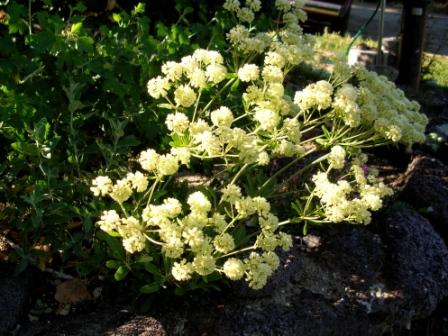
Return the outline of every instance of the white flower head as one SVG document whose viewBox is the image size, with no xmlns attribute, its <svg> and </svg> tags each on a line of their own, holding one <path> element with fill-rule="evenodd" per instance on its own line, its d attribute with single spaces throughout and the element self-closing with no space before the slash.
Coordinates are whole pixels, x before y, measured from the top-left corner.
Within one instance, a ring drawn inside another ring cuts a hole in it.
<svg viewBox="0 0 448 336">
<path fill-rule="evenodd" d="M 174 95 L 174 99 L 177 105 L 179 105 L 185 107 L 189 107 L 193 105 L 195 103 L 197 96 L 195 92 L 190 86 L 186 85 L 181 85 L 175 90 Z"/>
<path fill-rule="evenodd" d="M 221 127 L 230 127 L 234 119 L 233 115 L 230 109 L 224 106 L 223 106 L 218 109 L 212 112 L 210 116 L 213 124 L 216 126 Z"/>
<path fill-rule="evenodd" d="M 257 80 L 259 76 L 259 69 L 257 65 L 253 64 L 246 64 L 238 70 L 238 76 L 241 81 L 246 82 Z"/>
</svg>

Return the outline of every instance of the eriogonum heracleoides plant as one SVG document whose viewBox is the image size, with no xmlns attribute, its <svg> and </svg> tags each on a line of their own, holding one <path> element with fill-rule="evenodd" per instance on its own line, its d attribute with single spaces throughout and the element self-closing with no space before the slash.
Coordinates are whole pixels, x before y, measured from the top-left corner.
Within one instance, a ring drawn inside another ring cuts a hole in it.
<svg viewBox="0 0 448 336">
<path fill-rule="evenodd" d="M 159 260 L 160 282 L 173 282 L 178 285 L 214 274 L 222 274 L 232 280 L 245 279 L 251 288 L 258 289 L 265 285 L 268 277 L 280 265 L 276 248 L 290 249 L 293 238 L 280 230 L 283 225 L 298 222 L 347 222 L 369 224 L 372 212 L 381 208 L 383 198 L 392 193 L 391 189 L 377 179 L 376 172 L 367 166 L 362 149 L 394 143 L 410 144 L 423 141 L 426 118 L 420 113 L 418 104 L 410 101 L 387 79 L 365 69 L 338 64 L 330 78 L 310 84 L 291 95 L 285 85 L 286 75 L 299 64 L 312 60 L 313 50 L 298 23 L 305 18 L 301 1 L 276 0 L 276 5 L 282 25 L 269 32 L 257 32 L 252 25 L 261 3 L 256 0 L 247 0 L 243 8 L 238 0 L 228 1 L 223 5 L 239 23 L 228 32 L 229 50 L 225 52 L 200 49 L 176 62 L 168 62 L 161 67 L 162 74 L 148 81 L 149 95 L 159 101 L 161 110 L 169 110 L 165 123 L 172 139 L 170 150 L 163 154 L 151 149 L 144 150 L 137 159 L 142 169 L 114 182 L 109 177 L 99 176 L 93 182 L 92 190 L 96 196 L 110 196 L 118 205 L 112 210 L 104 211 L 98 224 L 103 231 L 121 238 L 124 247 L 128 253 L 146 255 Z M 293 206 L 295 213 L 278 214 L 268 200 L 283 191 L 298 178 L 301 184 L 295 184 L 291 194 L 299 196 Z M 180 179 L 185 173 L 196 174 L 195 168 L 203 163 L 214 166 L 213 171 L 200 186 L 190 184 L 186 195 L 179 194 Z M 243 181 L 258 176 L 258 186 L 249 189 Z M 268 168 L 274 160 L 277 166 L 275 171 Z"/>
</svg>

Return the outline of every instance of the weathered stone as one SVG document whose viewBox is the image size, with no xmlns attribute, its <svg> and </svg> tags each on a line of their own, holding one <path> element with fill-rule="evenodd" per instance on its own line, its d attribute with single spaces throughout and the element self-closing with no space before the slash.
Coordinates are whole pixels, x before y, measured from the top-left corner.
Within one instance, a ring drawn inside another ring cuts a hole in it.
<svg viewBox="0 0 448 336">
<path fill-rule="evenodd" d="M 399 197 L 402 200 L 410 204 L 416 209 L 424 212 L 424 216 L 428 218 L 445 240 L 448 241 L 448 167 L 441 162 L 429 156 L 417 155 L 410 164 L 403 178 L 400 182 L 402 190 Z"/>
<path fill-rule="evenodd" d="M 433 229 L 430 223 L 422 216 L 412 210 L 402 210 L 388 217 L 383 228 L 384 232 L 383 239 L 386 245 L 386 253 L 388 259 L 384 269 L 384 274 L 388 280 L 389 286 L 400 292 L 409 311 L 410 319 L 426 317 L 432 313 L 443 298 L 448 295 L 448 250 L 443 240 Z"/>
<path fill-rule="evenodd" d="M 5 335 L 14 328 L 25 311 L 26 308 L 29 301 L 32 275 L 31 269 L 17 276 L 14 276 L 14 268 L 13 266 L 0 263 L 0 335 Z"/>
<path fill-rule="evenodd" d="M 104 306 L 89 314 L 69 316 L 52 322 L 51 327 L 43 322 L 26 327 L 21 335 L 166 335 L 305 335 L 377 336 L 403 329 L 410 325 L 414 319 L 425 317 L 432 313 L 439 302 L 448 295 L 448 251 L 443 241 L 426 219 L 414 211 L 405 208 L 392 213 L 370 226 L 349 226 L 339 225 L 325 228 L 320 232 L 313 232 L 313 241 L 320 243 L 313 244 L 313 248 L 297 239 L 297 244 L 290 252 L 282 254 L 282 266 L 273 276 L 267 286 L 259 291 L 249 290 L 245 284 L 239 283 L 222 292 L 205 295 L 192 294 L 181 298 L 174 298 L 167 295 L 154 298 L 158 305 L 146 316 L 123 313 L 117 308 Z"/>
<path fill-rule="evenodd" d="M 89 336 L 106 335 L 110 336 L 121 335 L 158 336 L 162 336 L 166 335 L 164 328 L 159 321 L 151 317 L 141 316 L 137 316 L 131 313 L 128 307 L 100 304 L 92 312 L 74 313 L 68 316 L 60 317 L 54 320 L 36 322 L 28 325 L 21 329 L 19 335 L 29 336 L 34 335 L 57 336 L 61 335 L 68 336 Z"/>
</svg>

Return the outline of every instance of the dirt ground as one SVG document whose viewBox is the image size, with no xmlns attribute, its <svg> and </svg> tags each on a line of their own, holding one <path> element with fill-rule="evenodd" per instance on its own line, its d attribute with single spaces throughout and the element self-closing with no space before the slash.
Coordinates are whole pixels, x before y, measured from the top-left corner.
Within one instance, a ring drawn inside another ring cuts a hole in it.
<svg viewBox="0 0 448 336">
<path fill-rule="evenodd" d="M 448 15 L 436 13 L 429 13 L 427 19 L 426 43 L 425 50 L 426 52 L 448 56 Z M 353 35 L 369 18 L 375 9 L 375 5 L 357 2 L 353 4 L 349 21 L 348 32 Z M 387 6 L 385 16 L 384 37 L 394 37 L 400 35 L 401 17 L 401 8 L 397 6 Z M 373 39 L 377 39 L 379 27 L 380 12 L 379 11 L 364 33 L 363 37 L 369 37 Z"/>
</svg>

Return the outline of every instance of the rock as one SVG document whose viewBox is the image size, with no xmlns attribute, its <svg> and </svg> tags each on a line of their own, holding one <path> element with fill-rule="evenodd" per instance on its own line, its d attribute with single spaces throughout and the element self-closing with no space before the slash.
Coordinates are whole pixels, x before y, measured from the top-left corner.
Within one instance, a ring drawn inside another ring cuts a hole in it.
<svg viewBox="0 0 448 336">
<path fill-rule="evenodd" d="M 410 325 L 412 320 L 430 315 L 441 300 L 448 295 L 448 251 L 443 241 L 426 219 L 413 210 L 404 208 L 391 213 L 371 226 L 357 226 L 337 225 L 324 228 L 303 242 L 299 238 L 296 245 L 290 252 L 282 254 L 282 266 L 273 276 L 267 286 L 259 291 L 251 291 L 243 284 L 235 284 L 226 290 L 205 295 L 193 294 L 179 298 L 166 295 L 155 296 L 156 307 L 146 316 L 120 312 L 120 307 L 102 306 L 91 313 L 63 318 L 52 322 L 51 326 L 43 322 L 28 326 L 21 335 L 175 335 L 305 335 L 377 336 L 387 333 L 395 334 Z"/>
<path fill-rule="evenodd" d="M 387 277 L 389 286 L 400 292 L 404 302 L 409 308 L 409 320 L 429 316 L 436 308 L 438 304 L 448 293 L 448 250 L 443 240 L 433 229 L 430 223 L 422 216 L 412 210 L 402 210 L 390 216 L 385 222 L 383 239 L 386 246 L 386 253 L 389 261 L 385 264 L 384 273 Z"/>
<path fill-rule="evenodd" d="M 237 300 L 224 302 L 215 309 L 203 310 L 191 309 L 196 312 L 188 317 L 185 329 L 187 335 L 378 335 L 406 328 L 415 319 L 427 316 L 433 312 L 437 305 L 448 293 L 448 252 L 446 246 L 427 220 L 412 210 L 403 210 L 388 217 L 378 225 L 379 229 L 377 233 L 366 227 L 340 227 L 332 232 L 322 234 L 320 250 L 311 252 L 307 249 L 295 248 L 283 262 L 287 267 L 277 273 L 266 288 L 257 296 L 238 293 Z"/>
<path fill-rule="evenodd" d="M 428 218 L 447 243 L 448 241 L 448 167 L 441 162 L 431 157 L 421 155 L 417 155 L 410 164 L 403 178 L 398 183 L 401 187 L 399 199 L 408 203 L 416 209 L 424 212 L 424 216 Z"/>
<path fill-rule="evenodd" d="M 100 304 L 92 311 L 78 314 L 74 313 L 68 316 L 60 317 L 53 320 L 45 321 L 41 321 L 29 324 L 20 330 L 19 335 L 28 336 L 34 335 L 57 336 L 89 336 L 106 335 L 110 336 L 123 335 L 156 336 L 162 336 L 166 335 L 164 328 L 159 321 L 154 318 L 150 317 L 136 315 L 131 313 L 129 307 L 125 307 L 117 305 Z"/>
<path fill-rule="evenodd" d="M 55 300 L 61 304 L 69 304 L 76 303 L 92 299 L 92 296 L 88 290 L 86 284 L 81 280 L 76 278 L 65 281 L 56 287 Z"/>
<path fill-rule="evenodd" d="M 14 266 L 0 263 L 0 335 L 6 335 L 9 331 L 13 330 L 24 313 L 29 302 L 30 292 L 32 281 L 32 270 L 28 270 L 17 276 L 14 276 Z"/>
</svg>

